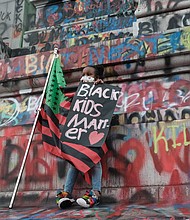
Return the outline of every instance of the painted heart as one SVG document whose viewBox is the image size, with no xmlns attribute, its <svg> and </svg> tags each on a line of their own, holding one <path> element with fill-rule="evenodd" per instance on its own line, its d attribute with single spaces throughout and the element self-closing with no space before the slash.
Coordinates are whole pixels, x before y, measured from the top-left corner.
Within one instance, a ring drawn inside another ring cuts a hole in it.
<svg viewBox="0 0 190 220">
<path fill-rule="evenodd" d="M 89 141 L 91 145 L 93 145 L 97 143 L 104 137 L 104 133 L 99 133 L 96 131 L 94 131 L 90 133 L 89 136 Z"/>
</svg>

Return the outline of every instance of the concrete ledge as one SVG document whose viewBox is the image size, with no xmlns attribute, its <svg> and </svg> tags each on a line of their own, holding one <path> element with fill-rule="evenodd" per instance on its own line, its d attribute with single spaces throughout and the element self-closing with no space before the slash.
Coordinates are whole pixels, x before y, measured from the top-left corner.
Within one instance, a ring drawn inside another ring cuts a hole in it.
<svg viewBox="0 0 190 220">
<path fill-rule="evenodd" d="M 171 203 L 188 201 L 190 197 L 190 184 L 185 185 L 167 186 L 160 186 L 138 187 L 134 187 L 112 188 L 104 188 L 102 191 L 102 198 L 101 203 L 106 204 L 123 202 L 126 204 L 136 204 L 140 205 L 145 204 L 150 204 L 158 202 L 160 203 L 171 202 Z M 56 206 L 55 197 L 56 199 L 56 190 L 51 190 L 49 191 L 36 191 L 18 192 L 16 195 L 15 200 L 12 207 L 37 207 L 52 206 Z M 0 192 L 0 207 L 8 208 L 12 197 L 12 192 Z M 77 189 L 73 193 L 74 197 L 77 198 L 81 196 L 86 191 Z"/>
</svg>

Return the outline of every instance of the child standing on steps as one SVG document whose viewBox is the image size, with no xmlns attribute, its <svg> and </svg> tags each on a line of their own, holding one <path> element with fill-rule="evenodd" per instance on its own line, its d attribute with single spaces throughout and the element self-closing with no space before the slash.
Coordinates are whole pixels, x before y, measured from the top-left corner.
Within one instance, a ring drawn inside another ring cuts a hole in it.
<svg viewBox="0 0 190 220">
<path fill-rule="evenodd" d="M 100 200 L 101 193 L 102 175 L 102 166 L 100 161 L 92 167 L 91 172 L 91 176 L 92 188 L 89 192 L 87 191 L 83 197 L 77 199 L 76 202 L 81 206 L 85 208 L 89 208 L 95 205 L 99 204 Z M 75 201 L 72 196 L 73 189 L 80 171 L 75 168 L 72 164 L 68 171 L 65 184 L 64 185 L 64 190 L 57 193 L 57 197 L 56 201 L 58 206 L 61 208 L 63 208 L 71 206 Z M 82 73 L 83 73 L 82 77 L 80 80 L 83 82 L 94 82 L 95 84 L 102 83 L 103 83 L 103 74 L 104 70 L 102 67 L 88 66 L 83 69 Z"/>
</svg>

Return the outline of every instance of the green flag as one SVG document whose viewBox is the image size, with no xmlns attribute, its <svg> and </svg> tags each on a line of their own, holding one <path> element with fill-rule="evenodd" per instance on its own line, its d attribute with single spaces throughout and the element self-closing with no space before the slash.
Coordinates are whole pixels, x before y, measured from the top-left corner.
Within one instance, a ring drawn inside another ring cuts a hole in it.
<svg viewBox="0 0 190 220">
<path fill-rule="evenodd" d="M 58 114 L 59 112 L 60 103 L 65 100 L 65 97 L 61 89 L 62 88 L 66 87 L 66 81 L 65 81 L 61 66 L 60 60 L 59 58 L 55 58 L 50 75 L 49 81 L 48 84 L 46 91 L 46 105 L 48 105 L 52 110 L 54 114 Z"/>
</svg>

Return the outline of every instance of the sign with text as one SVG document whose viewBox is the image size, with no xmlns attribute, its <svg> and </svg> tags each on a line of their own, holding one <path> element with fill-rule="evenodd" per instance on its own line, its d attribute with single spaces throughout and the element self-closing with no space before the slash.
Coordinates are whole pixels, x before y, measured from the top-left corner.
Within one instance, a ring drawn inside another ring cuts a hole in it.
<svg viewBox="0 0 190 220">
<path fill-rule="evenodd" d="M 121 88 L 107 84 L 99 84 L 95 85 L 94 83 L 82 83 L 81 81 L 72 102 L 70 110 L 64 127 L 63 127 L 61 139 L 63 141 L 79 144 L 86 146 L 97 147 L 101 147 L 105 140 L 107 135 L 114 110 L 118 99 L 121 94 Z"/>
</svg>

